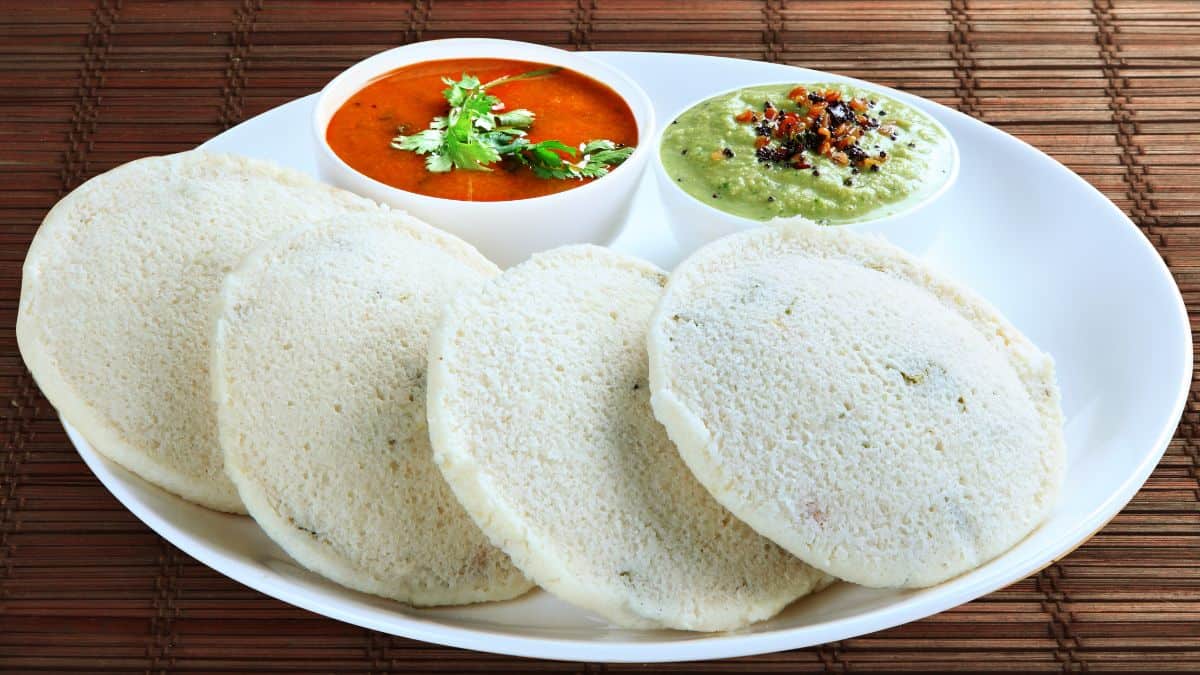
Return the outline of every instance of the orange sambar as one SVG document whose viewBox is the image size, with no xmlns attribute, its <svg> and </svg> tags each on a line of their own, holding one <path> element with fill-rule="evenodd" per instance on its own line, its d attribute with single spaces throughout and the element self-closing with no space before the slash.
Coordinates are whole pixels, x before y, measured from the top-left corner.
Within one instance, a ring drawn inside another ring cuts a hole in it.
<svg viewBox="0 0 1200 675">
<path fill-rule="evenodd" d="M 546 68 L 546 64 L 498 59 L 471 58 L 422 62 L 396 69 L 374 81 L 348 99 L 333 116 L 325 132 L 331 149 L 349 166 L 374 179 L 397 188 L 429 196 L 470 201 L 498 201 L 531 198 L 568 190 L 589 181 L 537 178 L 528 168 L 504 169 L 497 163 L 490 172 L 455 169 L 442 174 L 426 171 L 423 156 L 389 146 L 401 127 L 407 135 L 427 128 L 433 117 L 447 114 L 448 104 L 441 93 L 446 87 L 441 78 L 460 79 L 465 72 L 485 83 L 501 77 Z M 555 139 L 574 147 L 589 140 L 606 139 L 632 147 L 638 142 L 636 121 L 627 103 L 611 88 L 589 77 L 565 68 L 546 76 L 499 85 L 488 90 L 504 103 L 506 111 L 526 107 L 537 116 L 527 136 L 531 142 Z"/>
</svg>

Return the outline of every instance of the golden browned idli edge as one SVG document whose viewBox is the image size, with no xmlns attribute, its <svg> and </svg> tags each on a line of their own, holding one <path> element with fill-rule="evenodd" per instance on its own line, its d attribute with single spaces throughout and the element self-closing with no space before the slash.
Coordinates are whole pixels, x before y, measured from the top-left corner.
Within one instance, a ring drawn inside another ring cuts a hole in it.
<svg viewBox="0 0 1200 675">
<path fill-rule="evenodd" d="M 480 284 L 499 270 L 465 242 L 397 212 L 344 216 L 296 229 L 257 248 L 224 282 L 214 320 L 212 387 L 226 467 L 249 511 L 266 533 L 302 565 L 347 587 L 421 606 L 471 603 L 515 597 L 532 587 L 501 551 L 492 546 L 459 505 L 433 462 L 425 418 L 425 370 L 428 337 L 446 302 L 456 291 Z"/>
<path fill-rule="evenodd" d="M 842 579 L 875 587 L 925 587 L 980 566 L 1015 545 L 1045 519 L 1059 491 L 1066 463 L 1062 416 L 1052 361 L 980 297 L 881 239 L 833 227 L 791 226 L 757 229 L 723 238 L 699 250 L 675 270 L 650 324 L 648 343 L 653 410 L 698 479 L 720 503 L 754 528 L 810 564 Z"/>
<path fill-rule="evenodd" d="M 245 512 L 236 491 L 223 470 L 208 390 L 209 310 L 223 277 L 255 244 L 302 222 L 342 214 L 381 211 L 380 205 L 271 163 L 234 156 L 193 151 L 129 162 L 90 180 L 61 200 L 46 216 L 25 259 L 17 331 L 21 353 L 41 389 L 60 414 L 102 454 L 149 481 L 190 501 L 221 511 Z"/>
<path fill-rule="evenodd" d="M 692 477 L 649 407 L 644 331 L 667 276 L 652 265 L 595 246 L 571 246 L 540 254 L 483 284 L 460 293 L 449 305 L 430 345 L 429 419 L 436 460 L 460 501 L 488 535 L 534 581 L 561 598 L 629 628 L 662 627 L 703 631 L 735 629 L 770 617 L 793 600 L 828 582 L 828 578 L 752 531 L 714 501 Z"/>
</svg>

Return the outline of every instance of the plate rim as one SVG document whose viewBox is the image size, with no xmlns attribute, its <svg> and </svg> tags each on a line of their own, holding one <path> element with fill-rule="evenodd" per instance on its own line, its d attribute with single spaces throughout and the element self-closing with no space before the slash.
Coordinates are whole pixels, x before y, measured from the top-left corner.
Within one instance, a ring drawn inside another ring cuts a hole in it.
<svg viewBox="0 0 1200 675">
<path fill-rule="evenodd" d="M 942 104 L 903 91 L 843 75 L 783 64 L 672 52 L 598 51 L 587 54 L 598 57 L 666 57 L 723 61 L 804 71 L 863 84 L 957 117 L 959 122 L 1007 137 L 1050 162 L 1092 193 L 1133 232 L 1158 273 L 1172 290 L 1175 317 L 1186 334 L 1172 336 L 1184 356 L 1171 412 L 1139 463 L 1103 501 L 1076 522 L 1056 543 L 1041 550 L 1050 556 L 1030 556 L 1010 568 L 1010 573 L 973 580 L 938 596 L 886 605 L 849 617 L 759 633 L 696 633 L 691 639 L 651 642 L 603 641 L 523 636 L 481 628 L 455 626 L 400 612 L 378 617 L 383 608 L 349 609 L 327 602 L 291 581 L 240 569 L 243 563 L 231 559 L 202 540 L 176 527 L 124 485 L 129 480 L 140 481 L 152 490 L 161 491 L 95 451 L 67 421 L 59 419 L 80 456 L 106 489 L 140 520 L 179 549 L 223 575 L 278 600 L 321 615 L 361 627 L 441 645 L 514 656 L 581 661 L 628 662 L 687 661 L 753 655 L 809 646 L 875 632 L 939 613 L 1019 581 L 1059 561 L 1081 545 L 1119 513 L 1143 485 L 1164 454 L 1178 426 L 1190 392 L 1194 366 L 1190 322 L 1181 292 L 1166 262 L 1136 224 L 1092 184 L 1032 144 Z M 285 102 L 246 120 L 197 146 L 202 149 L 251 120 L 315 100 L 316 92 Z"/>
</svg>

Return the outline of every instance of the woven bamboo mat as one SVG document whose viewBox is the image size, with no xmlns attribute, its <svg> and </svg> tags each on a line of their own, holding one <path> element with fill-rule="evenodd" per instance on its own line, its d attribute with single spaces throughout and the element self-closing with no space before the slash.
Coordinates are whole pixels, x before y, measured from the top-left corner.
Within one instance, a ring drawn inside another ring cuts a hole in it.
<svg viewBox="0 0 1200 675">
<path fill-rule="evenodd" d="M 0 668 L 8 670 L 402 672 L 626 672 L 647 668 L 537 662 L 442 648 L 355 628 L 287 606 L 220 576 L 171 547 L 123 509 L 85 468 L 21 362 L 14 335 L 21 260 L 41 217 L 58 198 L 90 176 L 137 157 L 183 150 L 267 108 L 316 90 L 340 69 L 376 51 L 412 40 L 454 36 L 500 36 L 574 48 L 685 51 L 800 64 L 861 77 L 947 103 L 1034 143 L 1080 173 L 1130 214 L 1172 267 L 1195 321 L 1200 304 L 1200 5 L 1196 0 L 737 0 L 668 4 L 646 0 L 525 1 L 497 4 L 474 1 L 321 3 L 303 0 L 209 0 L 181 3 L 104 0 L 1 0 L 0 11 L 0 397 L 4 446 L 0 460 Z M 710 672 L 1200 670 L 1200 409 L 1194 389 L 1180 430 L 1146 487 L 1110 525 L 1065 560 L 1000 592 L 924 621 L 843 642 L 781 654 L 672 668 Z"/>
</svg>

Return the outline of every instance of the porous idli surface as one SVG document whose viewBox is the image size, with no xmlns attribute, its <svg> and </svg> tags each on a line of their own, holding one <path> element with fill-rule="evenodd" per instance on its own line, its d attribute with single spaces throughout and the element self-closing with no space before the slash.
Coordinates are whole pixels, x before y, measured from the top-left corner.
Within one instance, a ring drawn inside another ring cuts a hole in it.
<svg viewBox="0 0 1200 675">
<path fill-rule="evenodd" d="M 719 502 L 752 527 L 812 565 L 845 580 L 876 587 L 924 587 L 952 578 L 1001 554 L 1027 535 L 1047 516 L 1061 485 L 1065 460 L 1062 417 L 1052 361 L 980 297 L 882 240 L 838 228 L 798 227 L 761 228 L 723 238 L 697 251 L 674 272 L 650 324 L 648 342 L 653 409 L 697 478 Z"/>
<path fill-rule="evenodd" d="M 646 327 L 667 275 L 649 264 L 595 246 L 573 246 L 539 254 L 482 285 L 461 292 L 449 306 L 430 344 L 429 420 L 436 460 L 456 495 L 483 530 L 535 582 L 560 597 L 623 626 L 710 630 L 734 629 L 768 617 L 828 579 L 738 521 L 694 480 L 650 409 L 645 346 Z"/>
<path fill-rule="evenodd" d="M 211 307 L 224 275 L 257 243 L 306 221 L 339 214 L 380 210 L 376 203 L 317 182 L 303 174 L 269 163 L 235 156 L 193 151 L 133 161 L 91 179 L 60 201 L 45 218 L 30 247 L 24 266 L 17 330 L 21 352 L 38 385 L 63 418 L 87 438 L 95 450 L 156 485 L 196 503 L 222 511 L 245 512 L 234 487 L 224 473 L 208 391 L 208 368 Z"/>
<path fill-rule="evenodd" d="M 457 502 L 433 462 L 425 418 L 425 375 L 428 336 L 454 291 L 476 285 L 499 270 L 463 241 L 396 213 L 341 217 L 292 231 L 255 250 L 224 282 L 214 323 L 212 385 L 226 467 L 250 513 L 268 535 L 302 565 L 347 587 L 423 606 L 510 599 L 532 587 L 501 551 L 492 546 Z"/>
</svg>

